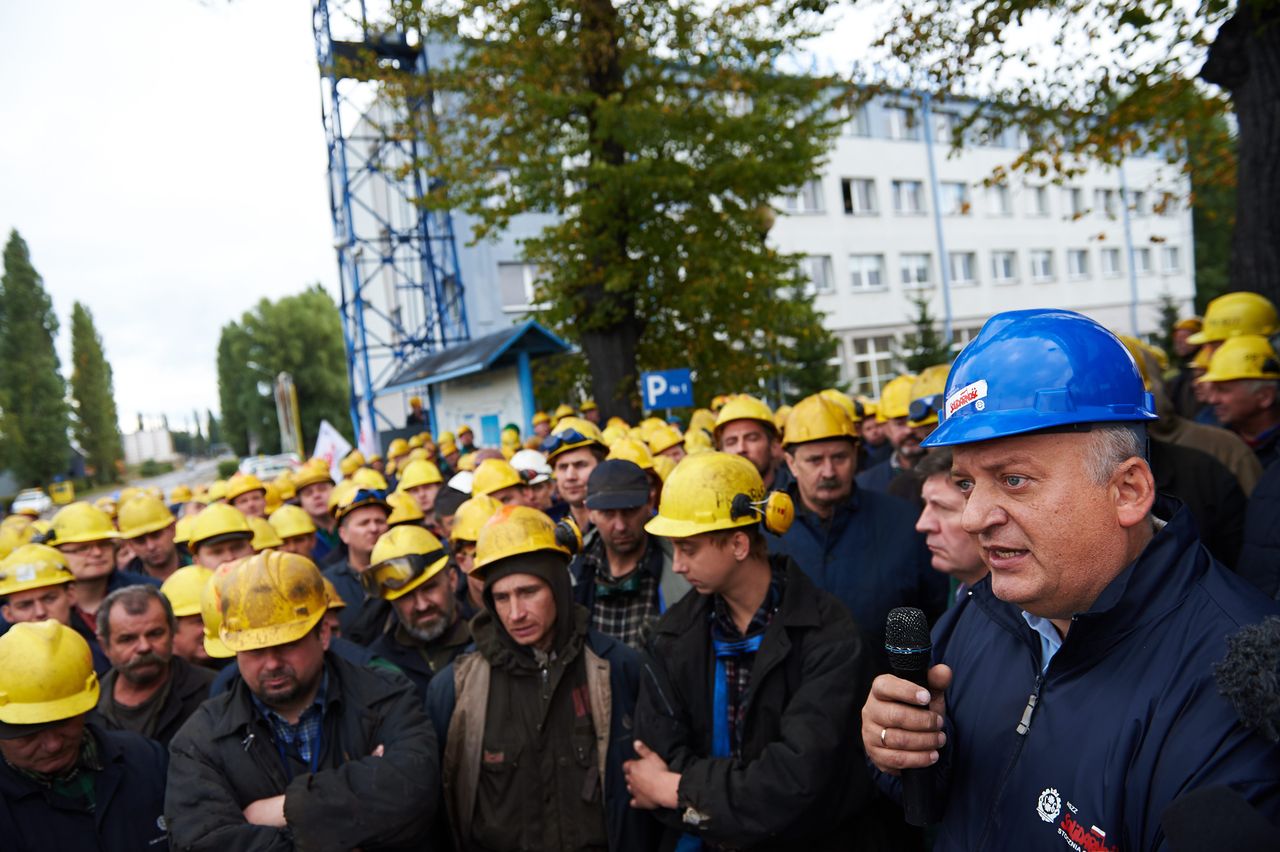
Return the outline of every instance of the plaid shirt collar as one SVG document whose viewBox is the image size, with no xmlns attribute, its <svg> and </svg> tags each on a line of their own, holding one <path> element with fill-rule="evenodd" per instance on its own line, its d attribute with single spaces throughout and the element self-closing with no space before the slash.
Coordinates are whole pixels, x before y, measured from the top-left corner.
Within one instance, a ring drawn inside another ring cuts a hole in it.
<svg viewBox="0 0 1280 852">
<path fill-rule="evenodd" d="M 262 702 L 255 693 L 249 692 L 254 705 L 271 728 L 273 738 L 278 748 L 286 752 L 290 749 L 294 749 L 303 762 L 310 765 L 318 758 L 317 748 L 320 743 L 328 690 L 328 672 L 326 667 L 314 700 L 300 715 L 297 724 L 292 724 Z"/>
<path fill-rule="evenodd" d="M 785 572 L 776 569 L 772 571 L 770 584 L 764 599 L 752 618 L 745 633 L 739 631 L 726 602 L 718 595 L 713 596 L 712 623 L 713 633 L 718 639 L 733 640 L 745 638 L 762 632 L 767 628 L 780 604 L 785 580 Z"/>
</svg>

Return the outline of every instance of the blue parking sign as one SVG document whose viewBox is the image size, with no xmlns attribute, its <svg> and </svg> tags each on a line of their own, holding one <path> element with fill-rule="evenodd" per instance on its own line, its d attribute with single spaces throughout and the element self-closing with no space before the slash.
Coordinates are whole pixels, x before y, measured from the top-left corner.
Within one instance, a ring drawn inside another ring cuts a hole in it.
<svg viewBox="0 0 1280 852">
<path fill-rule="evenodd" d="M 641 380 L 644 409 L 692 407 L 694 403 L 691 370 L 687 368 L 642 373 Z"/>
</svg>

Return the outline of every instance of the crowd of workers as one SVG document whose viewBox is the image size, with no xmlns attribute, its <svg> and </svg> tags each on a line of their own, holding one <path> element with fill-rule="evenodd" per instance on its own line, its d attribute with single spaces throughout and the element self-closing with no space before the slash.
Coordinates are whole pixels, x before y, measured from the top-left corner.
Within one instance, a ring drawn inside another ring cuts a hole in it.
<svg viewBox="0 0 1280 852">
<path fill-rule="evenodd" d="M 685 423 L 605 421 L 592 402 L 533 417 L 533 436 L 508 426 L 498 447 L 478 448 L 470 428 L 391 441 L 384 456 L 313 459 L 267 483 L 246 472 L 196 488 L 127 489 L 115 500 L 71 503 L 48 520 L 13 514 L 0 525 L 0 848 L 19 850 L 266 850 L 1125 849 L 1275 848 L 1280 819 L 1280 604 L 1280 362 L 1269 338 L 1280 331 L 1274 306 L 1256 294 L 1229 293 L 1177 328 L 1176 352 L 1166 353 L 1066 310 L 1000 313 L 949 363 L 890 380 L 875 401 L 828 390 L 775 410 L 747 393 L 719 397 Z M 885 620 L 896 607 L 919 608 L 932 626 L 931 668 L 914 681 L 890 673 Z M 899 802 L 927 790 L 929 827 L 907 824 Z M 1257 662 L 1242 691 L 1223 678 Z M 1246 631 L 1277 626 L 1259 643 Z"/>
</svg>

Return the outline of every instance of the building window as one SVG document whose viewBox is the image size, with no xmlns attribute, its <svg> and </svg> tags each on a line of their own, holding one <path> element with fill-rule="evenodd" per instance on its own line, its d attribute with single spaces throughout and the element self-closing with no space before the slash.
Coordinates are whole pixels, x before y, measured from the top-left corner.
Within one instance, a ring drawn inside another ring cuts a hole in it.
<svg viewBox="0 0 1280 852">
<path fill-rule="evenodd" d="M 1101 255 L 1101 269 L 1103 277 L 1118 277 L 1121 273 L 1121 256 L 1119 248 L 1103 248 Z"/>
<path fill-rule="evenodd" d="M 953 146 L 964 141 L 959 135 L 963 120 L 959 114 L 947 111 L 933 111 L 934 125 L 934 140 L 937 145 Z"/>
<path fill-rule="evenodd" d="M 842 134 L 849 137 L 866 138 L 871 136 L 870 123 L 866 104 L 855 106 L 847 103 L 842 110 L 844 121 L 842 128 Z"/>
<path fill-rule="evenodd" d="M 921 181 L 909 180 L 893 180 L 892 185 L 895 213 L 899 215 L 918 215 L 925 213 L 923 194 L 923 185 Z"/>
<path fill-rule="evenodd" d="M 787 197 L 784 204 L 786 212 L 799 214 L 814 213 L 821 213 L 825 211 L 825 204 L 822 181 L 817 178 L 806 182 L 797 194 Z"/>
<path fill-rule="evenodd" d="M 897 140 L 918 141 L 920 137 L 920 127 L 915 108 L 903 106 L 890 106 L 885 109 L 888 125 L 888 132 L 889 138 Z"/>
<path fill-rule="evenodd" d="M 1049 196 L 1049 191 L 1048 187 L 1042 186 L 1032 186 L 1027 187 L 1028 193 L 1028 215 L 1032 217 L 1046 217 L 1050 215 Z"/>
<path fill-rule="evenodd" d="M 1177 273 L 1181 271 L 1181 263 L 1179 246 L 1165 246 L 1162 251 L 1163 271 L 1166 273 Z"/>
<path fill-rule="evenodd" d="M 1115 218 L 1117 210 L 1116 207 L 1116 199 L 1117 191 L 1110 189 L 1095 189 L 1095 209 L 1099 214 L 1104 215 L 1110 218 Z"/>
<path fill-rule="evenodd" d="M 805 287 L 806 294 L 827 294 L 833 292 L 833 278 L 831 258 L 827 256 L 807 256 L 800 259 L 800 268 L 801 272 L 807 280 Z"/>
<path fill-rule="evenodd" d="M 1137 274 L 1142 275 L 1148 275 L 1152 272 L 1151 251 L 1149 248 L 1139 248 L 1134 251 L 1134 269 Z"/>
<path fill-rule="evenodd" d="M 842 180 L 842 192 L 844 209 L 846 214 L 855 215 L 874 215 L 877 211 L 875 185 L 873 179 L 847 178 Z"/>
<path fill-rule="evenodd" d="M 1067 272 L 1069 277 L 1073 279 L 1080 279 L 1089 277 L 1088 250 L 1073 249 L 1067 251 Z"/>
<path fill-rule="evenodd" d="M 1053 254 L 1051 250 L 1032 250 L 1030 254 L 1031 262 L 1031 279 L 1035 282 L 1052 281 L 1054 276 L 1053 265 Z"/>
<path fill-rule="evenodd" d="M 929 253 L 909 253 L 900 255 L 900 279 L 904 287 L 908 289 L 918 289 L 931 286 L 931 259 Z"/>
<path fill-rule="evenodd" d="M 898 373 L 894 368 L 893 339 L 890 335 L 865 338 L 854 338 L 850 340 L 851 360 L 850 386 L 853 394 L 876 397 L 880 395 L 881 387 Z"/>
<path fill-rule="evenodd" d="M 1012 284 L 1017 282 L 1017 253 L 1013 251 L 994 251 L 992 255 L 992 281 L 997 284 Z"/>
<path fill-rule="evenodd" d="M 950 283 L 956 286 L 970 286 L 976 284 L 976 255 L 971 252 L 950 252 L 949 257 L 949 265 Z"/>
<path fill-rule="evenodd" d="M 514 262 L 498 263 L 500 290 L 503 310 L 509 312 L 530 310 L 534 302 L 534 296 L 537 273 L 536 267 L 530 264 Z"/>
<path fill-rule="evenodd" d="M 1064 204 L 1068 215 L 1075 219 L 1082 217 L 1086 212 L 1085 206 L 1084 193 L 1082 189 L 1077 187 L 1063 187 Z"/>
<path fill-rule="evenodd" d="M 942 210 L 945 215 L 952 216 L 962 216 L 969 215 L 972 208 L 968 184 L 961 182 L 941 182 L 940 189 Z"/>
<path fill-rule="evenodd" d="M 1129 192 L 1129 206 L 1134 216 L 1139 218 L 1148 216 L 1150 212 L 1148 204 L 1148 196 L 1145 191 L 1137 190 Z"/>
<path fill-rule="evenodd" d="M 862 292 L 885 289 L 886 283 L 884 273 L 884 256 L 879 254 L 862 254 L 858 255 L 850 255 L 849 259 L 851 275 L 851 287 L 854 292 Z"/>
<path fill-rule="evenodd" d="M 986 193 L 988 214 L 992 216 L 1012 216 L 1011 194 L 1008 186 L 1003 184 L 995 184 L 987 187 Z"/>
</svg>

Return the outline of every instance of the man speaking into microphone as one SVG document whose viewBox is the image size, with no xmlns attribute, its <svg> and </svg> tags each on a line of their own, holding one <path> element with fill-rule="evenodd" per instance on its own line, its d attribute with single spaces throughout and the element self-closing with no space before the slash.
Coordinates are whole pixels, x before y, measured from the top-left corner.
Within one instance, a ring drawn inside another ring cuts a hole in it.
<svg viewBox="0 0 1280 852">
<path fill-rule="evenodd" d="M 1276 605 L 1226 571 L 1200 545 L 1194 520 L 1180 504 L 1157 496 L 1146 454 L 1145 424 L 1157 416 L 1133 361 L 1116 337 L 1085 316 L 1066 311 L 1036 310 L 997 314 L 962 352 L 951 370 L 939 426 L 924 445 L 953 448 L 952 478 L 966 496 L 962 525 L 975 539 L 991 572 L 935 625 L 928 689 L 892 675 L 878 676 L 862 712 L 862 740 L 886 790 L 896 794 L 903 769 L 929 769 L 937 806 L 937 850 L 1041 849 L 1150 851 L 1166 844 L 1159 817 L 1171 800 L 1201 786 L 1230 786 L 1275 823 L 1280 817 L 1280 748 L 1244 727 L 1214 684 L 1212 665 L 1225 654 L 1227 636 L 1278 611 Z"/>
</svg>

